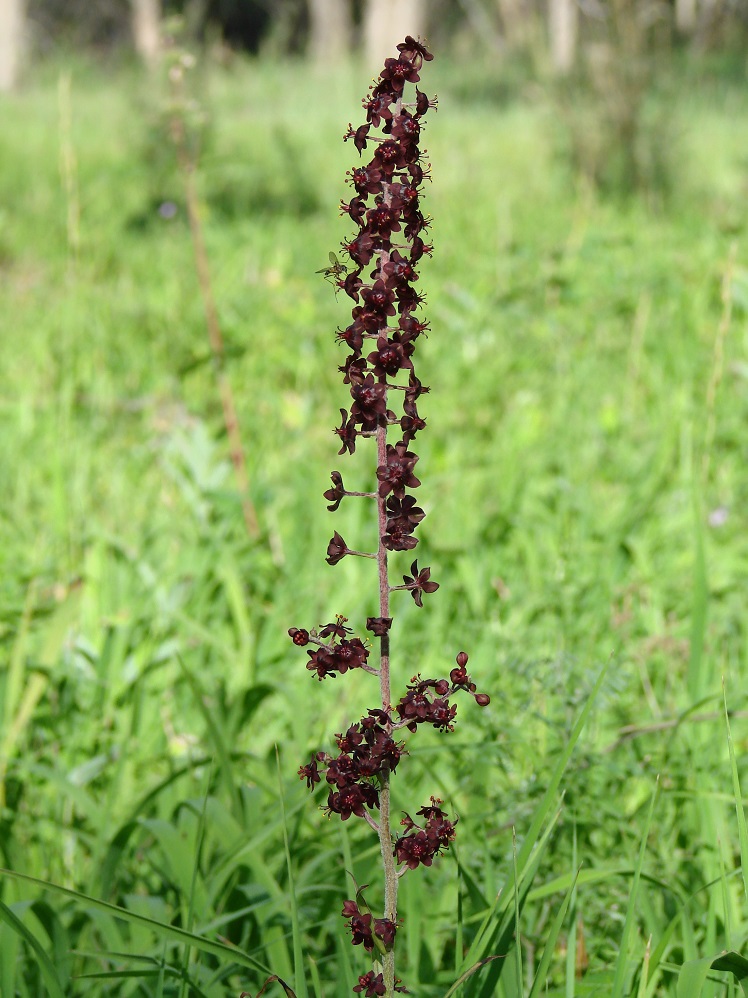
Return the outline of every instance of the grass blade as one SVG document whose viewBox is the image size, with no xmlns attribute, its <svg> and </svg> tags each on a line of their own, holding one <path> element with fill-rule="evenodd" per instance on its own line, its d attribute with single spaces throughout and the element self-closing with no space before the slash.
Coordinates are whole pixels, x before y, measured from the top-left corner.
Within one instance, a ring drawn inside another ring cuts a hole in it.
<svg viewBox="0 0 748 998">
<path fill-rule="evenodd" d="M 546 838 L 556 821 L 551 822 L 545 834 L 541 836 L 541 830 L 555 802 L 562 777 L 591 712 L 610 665 L 610 660 L 603 668 L 572 730 L 567 743 L 557 762 L 543 796 L 533 815 L 529 828 L 517 856 L 518 875 L 527 879 L 530 868 L 530 859 L 534 850 L 539 854 L 540 845 Z M 505 904 L 501 899 L 513 896 L 514 874 L 512 870 L 500 894 L 487 914 L 461 966 L 463 970 L 473 966 L 487 956 L 492 944 L 500 935 L 498 931 Z"/>
<path fill-rule="evenodd" d="M 539 963 L 530 993 L 528 998 L 538 998 L 545 985 L 547 972 L 554 955 L 555 946 L 564 923 L 574 890 L 576 886 L 577 878 L 575 877 L 553 921 L 545 941 L 543 954 Z"/>
<path fill-rule="evenodd" d="M 278 789 L 282 820 L 283 836 L 289 881 L 288 888 L 291 918 L 295 971 L 295 984 L 298 998 L 308 998 L 304 965 L 305 964 L 295 887 L 284 801 L 279 755 L 276 745 L 276 759 L 278 771 Z"/>
<path fill-rule="evenodd" d="M 650 806 L 642 837 L 627 908 L 619 951 L 616 963 L 613 984 L 610 998 L 622 998 L 628 961 L 629 944 L 635 921 L 637 897 L 652 818 L 659 788 L 659 776 L 651 799 Z"/>
<path fill-rule="evenodd" d="M 259 961 L 235 947 L 208 939 L 178 927 L 166 924 L 108 902 L 102 901 L 71 889 L 18 872 L 0 868 L 0 877 L 7 877 L 65 897 L 79 904 L 108 914 L 129 923 L 146 927 L 161 937 L 182 945 L 187 944 L 199 950 L 265 974 L 270 970 Z"/>
<path fill-rule="evenodd" d="M 0 918 L 30 946 L 37 958 L 40 970 L 48 991 L 49 998 L 65 998 L 63 989 L 56 968 L 36 936 L 29 930 L 11 908 L 0 901 Z"/>
<path fill-rule="evenodd" d="M 745 896 L 748 902 L 748 831 L 742 798 L 739 775 L 727 708 L 725 684 L 723 679 L 723 696 L 724 712 L 732 777 L 733 791 L 735 802 L 739 838 L 741 862 L 741 872 Z"/>
</svg>

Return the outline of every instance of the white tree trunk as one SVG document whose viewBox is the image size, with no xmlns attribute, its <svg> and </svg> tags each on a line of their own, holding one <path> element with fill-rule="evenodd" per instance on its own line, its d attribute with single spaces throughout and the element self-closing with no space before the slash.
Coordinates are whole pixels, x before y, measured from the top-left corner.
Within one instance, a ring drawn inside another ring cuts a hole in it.
<svg viewBox="0 0 748 998">
<path fill-rule="evenodd" d="M 692 34 L 697 24 L 697 0 L 676 0 L 675 13 L 676 26 L 679 31 L 685 34 Z"/>
<path fill-rule="evenodd" d="M 364 17 L 364 47 L 367 66 L 374 75 L 386 58 L 398 56 L 396 45 L 408 35 L 418 38 L 424 36 L 426 7 L 424 0 L 367 0 Z"/>
<path fill-rule="evenodd" d="M 577 19 L 578 15 L 576 0 L 549 0 L 548 14 L 551 56 L 552 64 L 555 71 L 560 74 L 565 74 L 571 71 L 575 60 L 577 33 Z"/>
<path fill-rule="evenodd" d="M 0 0 L 0 91 L 7 92 L 13 89 L 18 81 L 22 64 L 24 51 L 25 0 Z"/>
<path fill-rule="evenodd" d="M 528 11 L 524 9 L 521 0 L 496 0 L 503 29 L 504 38 L 509 49 L 519 48 L 526 44 L 529 36 L 528 23 L 530 16 Z"/>
<path fill-rule="evenodd" d="M 160 53 L 160 27 L 161 7 L 160 0 L 131 0 L 132 14 L 132 29 L 135 48 L 137 53 L 149 68 L 153 68 L 158 64 Z M 5 0 L 0 0 L 1 4 Z"/>
<path fill-rule="evenodd" d="M 351 8 L 351 0 L 307 0 L 310 19 L 310 30 L 309 53 L 316 62 L 321 63 L 345 57 L 350 54 L 352 29 Z"/>
</svg>

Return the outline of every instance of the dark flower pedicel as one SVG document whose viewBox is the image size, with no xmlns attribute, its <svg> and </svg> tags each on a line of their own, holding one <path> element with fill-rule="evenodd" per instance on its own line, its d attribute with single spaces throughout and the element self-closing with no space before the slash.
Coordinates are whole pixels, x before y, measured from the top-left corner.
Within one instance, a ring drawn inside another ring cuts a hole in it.
<svg viewBox="0 0 748 998">
<path fill-rule="evenodd" d="M 335 431 L 341 442 L 339 454 L 354 453 L 360 438 L 372 438 L 376 451 L 371 470 L 370 492 L 349 492 L 339 471 L 331 472 L 332 487 L 324 493 L 330 511 L 337 511 L 345 497 L 362 497 L 376 509 L 379 541 L 375 552 L 352 551 L 337 530 L 329 542 L 326 561 L 333 566 L 349 555 L 377 560 L 379 591 L 377 615 L 366 618 L 366 628 L 379 643 L 379 665 L 370 664 L 370 641 L 352 635 L 344 617 L 312 630 L 293 627 L 288 632 L 295 645 L 307 647 L 307 667 L 320 681 L 358 669 L 379 677 L 380 704 L 336 736 L 337 756 L 318 750 L 298 772 L 311 790 L 324 778 L 327 788 L 326 812 L 346 820 L 362 817 L 379 835 L 384 877 L 384 910 L 381 919 L 371 915 L 361 890 L 342 906 L 354 946 L 360 946 L 377 961 L 372 970 L 359 977 L 354 993 L 390 997 L 405 990 L 395 976 L 394 948 L 397 934 L 397 888 L 399 877 L 420 865 L 427 866 L 454 840 L 456 820 L 450 820 L 436 797 L 416 811 L 417 821 L 404 813 L 404 833 L 395 839 L 391 831 L 390 782 L 406 750 L 399 738 L 427 724 L 442 732 L 453 731 L 457 707 L 449 698 L 461 690 L 485 707 L 490 697 L 479 693 L 466 670 L 468 655 L 460 651 L 448 678 L 424 679 L 416 674 L 399 700 L 393 701 L 390 688 L 390 592 L 407 590 L 418 606 L 440 586 L 414 560 L 401 585 L 389 585 L 388 552 L 411 551 L 419 543 L 414 533 L 426 515 L 411 492 L 422 485 L 414 470 L 419 459 L 412 446 L 426 424 L 418 410 L 419 399 L 428 391 L 415 374 L 414 359 L 418 339 L 428 331 L 428 323 L 415 316 L 425 298 L 413 288 L 419 277 L 415 267 L 433 248 L 422 239 L 430 220 L 421 212 L 422 184 L 430 176 L 419 145 L 425 114 L 437 104 L 416 88 L 412 99 L 406 100 L 406 86 L 419 82 L 423 63 L 433 57 L 421 43 L 408 36 L 385 66 L 363 102 L 367 122 L 346 132 L 360 154 L 372 155 L 370 161 L 347 173 L 354 195 L 340 206 L 357 230 L 341 247 L 353 264 L 349 270 L 330 253 L 331 266 L 320 271 L 352 300 L 351 322 L 336 337 L 349 351 L 339 368 L 351 397 L 349 409 L 340 408 L 341 422 Z"/>
</svg>

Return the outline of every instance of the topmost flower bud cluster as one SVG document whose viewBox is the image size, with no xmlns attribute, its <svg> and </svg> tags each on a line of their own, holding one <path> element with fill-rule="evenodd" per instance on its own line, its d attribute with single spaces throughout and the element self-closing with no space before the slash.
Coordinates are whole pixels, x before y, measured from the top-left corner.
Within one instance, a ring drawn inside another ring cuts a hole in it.
<svg viewBox="0 0 748 998">
<path fill-rule="evenodd" d="M 433 248 L 421 238 L 430 221 L 420 211 L 421 186 L 429 171 L 421 165 L 422 154 L 419 145 L 422 118 L 436 103 L 415 87 L 415 102 L 404 102 L 404 83 L 417 83 L 422 62 L 433 57 L 421 43 L 409 36 L 398 47 L 399 57 L 387 59 L 380 75 L 363 101 L 367 121 L 355 130 L 351 124 L 345 138 L 352 139 L 360 154 L 371 145 L 375 146 L 369 164 L 352 169 L 348 175 L 356 195 L 341 205 L 341 212 L 349 215 L 359 230 L 343 247 L 355 268 L 337 283 L 355 301 L 350 324 L 337 335 L 351 352 L 340 369 L 353 399 L 349 411 L 341 410 L 342 422 L 337 431 L 342 443 L 340 453 L 354 452 L 358 435 L 374 435 L 378 427 L 399 424 L 402 438 L 396 445 L 387 445 L 386 462 L 377 469 L 379 496 L 388 498 L 388 523 L 383 543 L 390 550 L 410 550 L 417 543 L 412 533 L 424 514 L 404 492 L 421 484 L 412 471 L 418 458 L 408 446 L 425 422 L 418 414 L 417 399 L 426 389 L 416 376 L 412 360 L 417 337 L 429 327 L 413 314 L 424 299 L 415 289 L 417 262 Z M 403 391 L 402 416 L 390 409 L 389 391 L 394 388 Z M 374 341 L 374 349 L 366 353 L 366 340 Z M 374 261 L 368 282 L 364 271 Z M 335 495 L 346 494 L 340 485 Z"/>
</svg>

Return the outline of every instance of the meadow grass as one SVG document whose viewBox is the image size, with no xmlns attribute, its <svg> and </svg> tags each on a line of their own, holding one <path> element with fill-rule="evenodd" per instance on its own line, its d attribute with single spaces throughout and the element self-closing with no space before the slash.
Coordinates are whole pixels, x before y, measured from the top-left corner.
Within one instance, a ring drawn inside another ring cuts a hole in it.
<svg viewBox="0 0 748 998">
<path fill-rule="evenodd" d="M 341 900 L 374 876 L 378 849 L 367 829 L 329 823 L 294 775 L 301 762 L 367 704 L 368 690 L 340 680 L 332 709 L 289 645 L 287 627 L 375 613 L 359 595 L 371 567 L 352 558 L 331 570 L 322 561 L 333 526 L 365 547 L 368 529 L 352 504 L 333 521 L 321 496 L 339 462 L 333 429 L 347 394 L 335 373 L 334 331 L 348 310 L 316 272 L 347 232 L 336 212 L 352 150 L 339 137 L 356 114 L 361 78 L 350 65 L 323 76 L 303 64 L 241 61 L 200 73 L 198 92 L 208 113 L 199 176 L 206 240 L 262 537 L 248 541 L 234 484 L 203 321 L 180 183 L 156 96 L 132 68 L 45 67 L 20 96 L 3 98 L 0 140 L 0 434 L 0 859 L 11 874 L 0 878 L 0 994 L 238 996 L 275 972 L 304 994 L 343 997 L 364 970 L 343 935 Z M 393 660 L 395 683 L 453 661 L 457 639 L 493 703 L 446 739 L 422 733 L 403 785 L 392 783 L 396 810 L 438 789 L 460 821 L 455 854 L 402 883 L 403 940 L 398 970 L 416 995 L 437 998 L 478 959 L 508 952 L 456 989 L 465 996 L 682 995 L 736 995 L 741 962 L 710 970 L 719 951 L 741 951 L 748 931 L 742 786 L 748 746 L 746 584 L 748 569 L 746 422 L 748 415 L 748 275 L 744 93 L 715 79 L 684 91 L 671 109 L 679 127 L 670 200 L 601 201 L 563 162 L 553 104 L 538 91 L 502 102 L 467 84 L 476 68 L 434 63 L 440 111 L 427 125 L 436 254 L 421 269 L 433 330 L 422 353 L 425 417 L 422 549 L 442 587 L 423 612 L 402 604 Z M 348 488 L 368 487 L 356 455 L 345 464 Z M 160 217 L 163 202 L 177 205 L 176 218 Z"/>
</svg>

